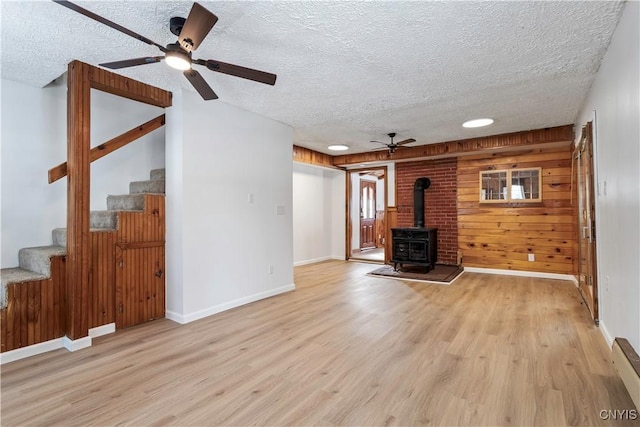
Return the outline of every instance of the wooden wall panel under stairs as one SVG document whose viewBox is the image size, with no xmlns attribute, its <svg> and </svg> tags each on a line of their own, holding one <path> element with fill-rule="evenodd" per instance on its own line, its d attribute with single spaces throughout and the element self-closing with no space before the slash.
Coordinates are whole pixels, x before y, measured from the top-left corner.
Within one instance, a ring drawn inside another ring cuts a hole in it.
<svg viewBox="0 0 640 427">
<path fill-rule="evenodd" d="M 116 233 L 113 231 L 91 231 L 91 259 L 89 299 L 89 328 L 97 327 L 115 322 L 115 239 Z"/>
<path fill-rule="evenodd" d="M 165 241 L 165 199 L 163 194 L 144 194 L 144 211 L 118 211 L 117 230 L 91 230 L 91 257 L 88 299 L 89 328 L 115 323 L 117 328 L 123 328 L 165 316 L 165 311 Z M 65 336 L 65 309 L 64 311 L 66 275 L 65 256 L 51 257 L 51 278 L 7 285 L 7 306 L 0 311 L 0 353 L 51 340 Z"/>
<path fill-rule="evenodd" d="M 66 268 L 64 256 L 56 256 L 51 258 L 51 278 L 11 284 L 7 285 L 7 306 L 0 311 L 0 331 L 1 337 L 0 352 L 8 351 L 62 337 L 65 335 L 65 312 L 64 308 L 65 298 Z"/>
</svg>

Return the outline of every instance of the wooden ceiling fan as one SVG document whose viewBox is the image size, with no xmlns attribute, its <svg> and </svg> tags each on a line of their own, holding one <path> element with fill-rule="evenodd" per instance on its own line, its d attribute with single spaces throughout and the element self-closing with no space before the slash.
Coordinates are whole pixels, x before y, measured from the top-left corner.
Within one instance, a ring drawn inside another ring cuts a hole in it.
<svg viewBox="0 0 640 427">
<path fill-rule="evenodd" d="M 387 134 L 390 138 L 391 139 L 390 143 L 386 143 L 378 141 L 373 140 L 369 142 L 378 143 L 384 145 L 388 148 L 389 154 L 393 154 L 396 150 L 398 148 L 405 145 L 416 141 L 415 139 L 411 138 L 395 143 L 394 143 L 393 139 L 396 135 L 397 134 L 393 132 Z M 406 148 L 413 148 L 411 147 L 403 147 Z"/>
<path fill-rule="evenodd" d="M 219 98 L 200 73 L 192 68 L 192 64 L 203 65 L 210 70 L 274 86 L 277 76 L 274 74 L 223 62 L 212 59 L 206 60 L 192 58 L 192 52 L 196 50 L 218 20 L 216 16 L 198 3 L 194 3 L 187 18 L 176 17 L 170 18 L 170 31 L 178 37 L 177 42 L 163 46 L 122 26 L 68 1 L 53 0 L 54 2 L 99 22 L 147 44 L 156 46 L 164 55 L 156 56 L 149 56 L 99 64 L 101 66 L 112 69 L 117 69 L 160 62 L 164 59 L 166 63 L 172 67 L 183 71 L 183 74 L 205 101 Z"/>
</svg>

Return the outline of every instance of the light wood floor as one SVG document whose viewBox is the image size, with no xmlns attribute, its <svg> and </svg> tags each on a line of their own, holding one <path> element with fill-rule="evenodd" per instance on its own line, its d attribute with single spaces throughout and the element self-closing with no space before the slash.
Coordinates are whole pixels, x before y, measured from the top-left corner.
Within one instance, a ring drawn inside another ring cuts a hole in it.
<svg viewBox="0 0 640 427">
<path fill-rule="evenodd" d="M 328 262 L 295 268 L 297 290 L 182 326 L 163 319 L 94 340 L 94 347 L 73 353 L 60 350 L 2 366 L 1 425 L 314 425 L 617 425 L 625 423 L 599 420 L 600 409 L 633 409 L 633 404 L 610 364 L 610 352 L 599 330 L 594 327 L 574 285 L 570 282 L 466 273 L 451 286 L 407 282 L 364 276 L 376 266 L 351 262 Z"/>
<path fill-rule="evenodd" d="M 367 250 L 362 251 L 358 249 L 352 251 L 351 258 L 353 260 L 360 260 L 384 263 L 384 248 L 377 248 L 373 249 Z"/>
</svg>

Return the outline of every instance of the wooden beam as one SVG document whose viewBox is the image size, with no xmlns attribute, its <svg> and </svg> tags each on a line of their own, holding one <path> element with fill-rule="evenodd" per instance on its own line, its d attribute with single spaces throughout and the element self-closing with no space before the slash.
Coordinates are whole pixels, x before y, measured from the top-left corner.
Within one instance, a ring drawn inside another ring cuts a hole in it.
<svg viewBox="0 0 640 427">
<path fill-rule="evenodd" d="M 89 78 L 91 87 L 114 95 L 156 106 L 164 108 L 172 106 L 172 93 L 164 90 L 103 69 L 85 64 L 89 67 Z"/>
<path fill-rule="evenodd" d="M 333 166 L 344 166 L 372 162 L 388 162 L 435 158 L 453 157 L 491 151 L 499 152 L 508 149 L 514 149 L 529 148 L 533 145 L 538 145 L 562 142 L 570 142 L 574 141 L 573 125 L 566 125 L 557 127 L 526 131 L 497 135 L 416 146 L 409 149 L 399 149 L 392 156 L 386 151 L 379 151 L 333 156 Z"/>
<path fill-rule="evenodd" d="M 92 162 L 101 158 L 139 138 L 161 127 L 165 124 L 165 115 L 163 114 L 155 118 L 124 133 L 110 140 L 91 149 L 90 154 L 90 161 Z M 67 162 L 65 162 L 49 170 L 48 175 L 49 183 L 52 183 L 67 175 Z"/>
<path fill-rule="evenodd" d="M 67 184 L 67 252 L 66 259 L 67 275 L 66 298 L 66 336 L 73 340 L 88 336 L 88 307 L 87 303 L 90 267 L 90 108 L 90 85 L 89 74 L 92 67 L 79 61 L 73 61 L 68 65 L 67 138 L 68 177 Z"/>
<path fill-rule="evenodd" d="M 297 162 L 326 167 L 340 169 L 343 169 L 335 167 L 333 161 L 333 156 L 323 153 L 312 150 L 307 148 L 294 145 L 293 148 L 293 160 Z"/>
</svg>

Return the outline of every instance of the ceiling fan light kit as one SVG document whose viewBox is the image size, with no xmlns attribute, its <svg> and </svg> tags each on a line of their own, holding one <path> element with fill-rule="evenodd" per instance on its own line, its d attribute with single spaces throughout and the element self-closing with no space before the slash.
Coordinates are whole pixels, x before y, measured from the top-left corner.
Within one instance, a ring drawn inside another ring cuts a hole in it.
<svg viewBox="0 0 640 427">
<path fill-rule="evenodd" d="M 217 16 L 212 13 L 198 3 L 194 3 L 187 18 L 175 17 L 171 18 L 169 23 L 170 31 L 179 38 L 177 42 L 169 44 L 165 47 L 120 25 L 100 16 L 69 1 L 52 0 L 56 3 L 150 45 L 155 45 L 165 56 L 144 57 L 99 64 L 101 66 L 112 69 L 117 69 L 156 63 L 164 59 L 167 64 L 173 68 L 183 71 L 185 77 L 205 101 L 219 98 L 200 73 L 192 68 L 192 64 L 202 65 L 212 71 L 226 74 L 274 86 L 277 76 L 274 74 L 213 60 L 192 59 L 192 52 L 197 49 L 218 20 Z"/>
<path fill-rule="evenodd" d="M 165 60 L 168 65 L 173 68 L 183 71 L 187 70 L 191 68 L 191 53 L 185 51 L 177 44 L 171 44 L 167 46 L 167 51 L 165 55 Z"/>
</svg>

